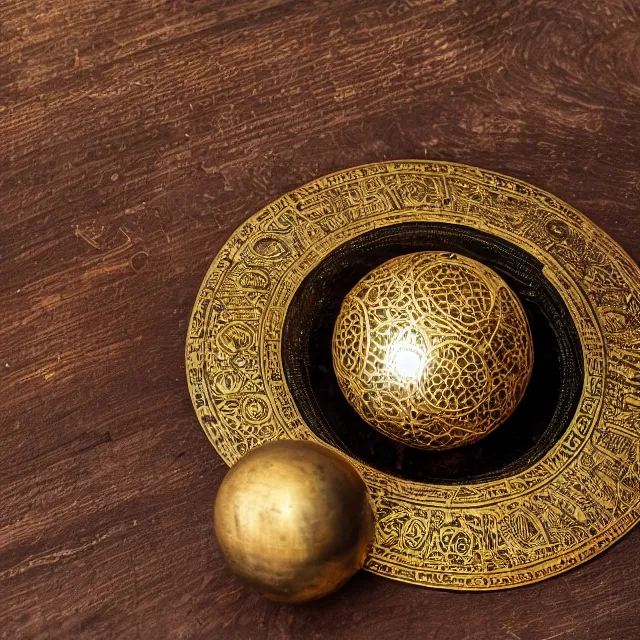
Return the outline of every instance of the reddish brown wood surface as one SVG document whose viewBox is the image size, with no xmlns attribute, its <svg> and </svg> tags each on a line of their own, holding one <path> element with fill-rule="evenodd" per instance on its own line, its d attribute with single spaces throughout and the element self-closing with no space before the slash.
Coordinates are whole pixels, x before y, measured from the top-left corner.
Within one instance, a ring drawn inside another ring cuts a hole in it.
<svg viewBox="0 0 640 640">
<path fill-rule="evenodd" d="M 186 389 L 183 358 L 186 324 L 200 282 L 216 250 L 237 224 L 284 191 L 330 171 L 374 160 L 423 157 L 470 163 L 525 179 L 567 200 L 607 230 L 637 261 L 640 256 L 640 179 L 640 6 L 633 0 L 522 0 L 286 2 L 282 1 L 3 0 L 0 10 L 0 253 L 1 257 L 0 638 L 218 638 L 222 639 L 341 638 L 508 640 L 595 639 L 630 640 L 640 637 L 640 530 L 635 530 L 601 557 L 560 577 L 515 591 L 468 595 L 419 589 L 363 573 L 329 600 L 297 608 L 269 603 L 238 584 L 223 564 L 210 527 L 210 506 L 225 468 L 198 425 Z"/>
</svg>

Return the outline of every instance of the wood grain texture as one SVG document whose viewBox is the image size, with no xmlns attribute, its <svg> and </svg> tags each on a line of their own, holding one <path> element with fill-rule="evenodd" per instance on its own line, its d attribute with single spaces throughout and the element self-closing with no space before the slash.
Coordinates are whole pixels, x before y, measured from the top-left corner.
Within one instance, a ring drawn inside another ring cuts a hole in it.
<svg viewBox="0 0 640 640">
<path fill-rule="evenodd" d="M 201 638 L 240 639 L 323 638 L 536 639 L 632 640 L 640 636 L 640 531 L 635 530 L 597 560 L 550 581 L 511 591 L 482 594 L 438 593 L 360 573 L 339 595 L 298 608 L 266 602 L 233 580 L 213 539 L 210 508 L 225 468 L 196 422 L 184 379 L 183 348 L 188 317 L 201 280 L 215 252 L 236 225 L 283 192 L 324 173 L 365 162 L 397 158 L 433 158 L 474 164 L 522 178 L 565 199 L 607 230 L 637 261 L 640 256 L 640 228 L 636 210 L 640 195 L 640 7 L 632 0 L 477 0 L 341 2 L 103 0 L 0 0 L 0 254 L 1 258 L 0 399 L 0 638 Z"/>
</svg>

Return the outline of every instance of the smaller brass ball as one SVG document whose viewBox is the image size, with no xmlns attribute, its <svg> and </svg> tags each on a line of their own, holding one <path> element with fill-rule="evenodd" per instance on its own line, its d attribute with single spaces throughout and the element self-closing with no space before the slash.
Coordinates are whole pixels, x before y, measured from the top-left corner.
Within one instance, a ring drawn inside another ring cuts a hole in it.
<svg viewBox="0 0 640 640">
<path fill-rule="evenodd" d="M 327 447 L 307 441 L 279 440 L 253 449 L 231 468 L 221 485 L 214 505 L 214 527 L 221 548 L 233 572 L 268 598 L 276 601 L 293 603 L 317 599 L 337 590 L 362 567 L 373 539 L 374 519 L 366 485 L 352 465 L 342 456 Z"/>
</svg>

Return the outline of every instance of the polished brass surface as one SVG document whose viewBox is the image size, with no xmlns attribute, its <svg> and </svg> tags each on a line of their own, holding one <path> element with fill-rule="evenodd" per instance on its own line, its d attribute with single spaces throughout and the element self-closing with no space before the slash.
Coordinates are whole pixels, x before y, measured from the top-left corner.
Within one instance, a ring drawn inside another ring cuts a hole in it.
<svg viewBox="0 0 640 640">
<path fill-rule="evenodd" d="M 338 589 L 362 567 L 373 539 L 374 523 L 366 485 L 346 458 L 325 446 L 310 442 L 284 440 L 264 445 L 251 451 L 230 470 L 220 486 L 214 509 L 214 526 L 221 548 L 233 571 L 268 598 L 283 602 L 301 602 L 320 598 Z"/>
<path fill-rule="evenodd" d="M 393 439 L 414 447 L 436 449 L 449 449 L 476 441 L 500 425 L 513 411 L 522 397 L 531 374 L 533 359 L 532 341 L 525 313 L 514 293 L 494 271 L 474 260 L 453 253 L 421 252 L 393 258 L 367 274 L 345 297 L 335 325 L 332 346 L 334 368 L 339 385 L 348 401 L 369 424 Z"/>
<path fill-rule="evenodd" d="M 317 439 L 301 416 L 286 383 L 281 354 L 286 347 L 281 340 L 286 311 L 300 283 L 332 250 L 372 229 L 414 221 L 450 223 L 482 230 L 526 250 L 543 265 L 545 275 L 562 297 L 580 336 L 584 365 L 584 388 L 570 424 L 555 445 L 539 460 L 509 477 L 468 485 L 418 483 L 387 474 L 357 460 L 352 460 L 370 490 L 376 519 L 376 540 L 364 568 L 375 573 L 419 585 L 461 590 L 492 590 L 529 584 L 563 572 L 600 553 L 628 531 L 640 516 L 640 408 L 637 385 L 640 356 L 640 269 L 614 241 L 579 212 L 547 192 L 510 177 L 472 167 L 432 161 L 397 161 L 365 165 L 323 177 L 282 196 L 241 225 L 221 248 L 203 282 L 191 316 L 186 345 L 186 366 L 190 393 L 199 421 L 213 445 L 229 465 L 256 446 L 280 438 Z"/>
</svg>

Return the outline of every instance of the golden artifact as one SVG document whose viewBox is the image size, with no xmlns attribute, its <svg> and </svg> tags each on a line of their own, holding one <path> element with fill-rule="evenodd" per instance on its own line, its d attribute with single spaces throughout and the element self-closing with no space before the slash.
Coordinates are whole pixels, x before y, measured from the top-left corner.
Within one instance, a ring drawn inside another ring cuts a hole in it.
<svg viewBox="0 0 640 640">
<path fill-rule="evenodd" d="M 233 466 L 221 484 L 214 507 L 214 528 L 224 554 L 234 572 L 268 598 L 283 602 L 302 602 L 322 597 L 338 589 L 362 567 L 373 539 L 374 521 L 366 486 L 352 465 L 342 456 L 325 446 L 303 441 L 282 440 L 266 444 L 253 450 Z"/>
<path fill-rule="evenodd" d="M 415 447 L 448 449 L 478 440 L 501 424 L 513 411 L 522 397 L 532 370 L 533 351 L 527 319 L 521 304 L 505 282 L 494 271 L 474 260 L 456 254 L 436 252 L 421 252 L 396 257 L 368 273 L 345 297 L 335 327 L 332 347 L 334 368 L 340 388 L 349 402 L 368 423 L 394 439 Z"/>
<path fill-rule="evenodd" d="M 394 161 L 361 166 L 316 179 L 277 199 L 242 224 L 221 248 L 204 279 L 191 315 L 186 344 L 186 369 L 191 398 L 200 423 L 219 454 L 230 466 L 259 444 L 281 439 L 322 440 L 303 418 L 288 381 L 282 358 L 289 346 L 281 340 L 290 303 L 307 278 L 343 247 L 375 232 L 422 225 L 438 225 L 481 234 L 530 256 L 567 311 L 559 320 L 574 325 L 579 341 L 580 374 L 577 398 L 567 414 L 567 422 L 543 454 L 510 472 L 472 482 L 421 482 L 355 457 L 351 459 L 370 491 L 376 523 L 375 541 L 363 568 L 378 574 L 414 584 L 457 590 L 491 590 L 529 584 L 563 572 L 601 553 L 635 525 L 640 515 L 640 406 L 638 391 L 640 368 L 640 269 L 610 237 L 580 213 L 552 195 L 519 180 L 477 168 L 434 161 Z M 505 429 L 518 429 L 514 423 L 512 418 L 470 447 L 482 446 Z M 534 368 L 544 360 L 535 349 Z"/>
</svg>

